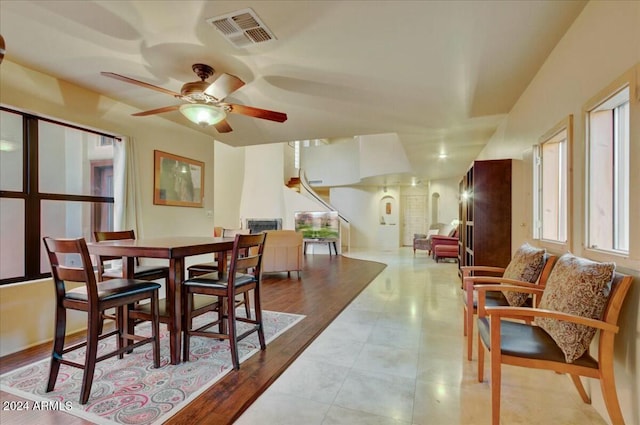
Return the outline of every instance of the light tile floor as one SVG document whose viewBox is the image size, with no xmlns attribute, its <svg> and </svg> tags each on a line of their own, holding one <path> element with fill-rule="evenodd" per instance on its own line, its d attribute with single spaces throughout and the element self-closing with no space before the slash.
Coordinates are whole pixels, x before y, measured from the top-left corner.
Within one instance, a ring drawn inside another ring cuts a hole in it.
<svg viewBox="0 0 640 425">
<path fill-rule="evenodd" d="M 489 424 L 491 420 L 489 384 L 476 382 L 477 360 L 466 361 L 462 328 L 462 307 L 456 263 L 436 263 L 420 250 L 414 258 L 411 248 L 401 248 L 390 252 L 351 252 L 351 257 L 383 262 L 388 266 L 305 351 L 265 393 L 236 421 L 237 425 L 271 424 L 276 425 L 426 425 Z M 520 424 L 602 425 L 607 424 L 594 408 L 583 403 L 568 377 L 551 372 L 504 366 L 503 371 L 501 420 L 503 425 Z M 485 376 L 489 373 L 487 359 Z"/>
</svg>

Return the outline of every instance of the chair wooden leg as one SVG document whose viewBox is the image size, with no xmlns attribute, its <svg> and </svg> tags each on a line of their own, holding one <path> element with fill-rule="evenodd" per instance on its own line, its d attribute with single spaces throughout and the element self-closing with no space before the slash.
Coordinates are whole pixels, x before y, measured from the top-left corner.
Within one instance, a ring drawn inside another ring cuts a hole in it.
<svg viewBox="0 0 640 425">
<path fill-rule="evenodd" d="M 102 334 L 103 332 L 104 324 L 104 320 L 106 320 L 105 313 L 103 312 L 101 312 L 101 317 L 99 329 L 99 333 Z"/>
<path fill-rule="evenodd" d="M 183 315 L 184 319 L 183 328 L 183 361 L 190 361 L 190 332 L 192 328 L 192 318 L 193 298 L 193 294 L 189 293 L 186 293 L 184 299 L 185 299 L 185 303 Z"/>
<path fill-rule="evenodd" d="M 239 370 L 239 359 L 237 341 L 236 327 L 235 306 L 235 299 L 232 297 L 227 297 L 227 322 L 229 341 L 230 348 L 233 366 L 234 370 Z"/>
<path fill-rule="evenodd" d="M 127 312 L 123 319 L 124 326 L 126 326 L 126 334 L 133 335 L 135 332 L 135 328 L 136 320 L 129 320 L 128 315 L 128 311 L 135 308 L 135 304 L 130 304 L 122 310 Z M 134 343 L 134 340 L 126 339 L 125 338 L 124 343 L 128 345 Z M 131 354 L 133 351 L 133 349 L 126 351 L 127 354 Z M 121 334 L 125 331 L 123 328 Z"/>
<path fill-rule="evenodd" d="M 46 389 L 46 392 L 50 392 L 54 389 L 61 363 L 59 362 L 62 358 L 62 352 L 64 348 L 65 335 L 66 331 L 66 309 L 60 306 L 56 310 L 56 314 L 54 334 L 54 340 L 51 358 L 50 368 L 48 381 Z"/>
<path fill-rule="evenodd" d="M 477 364 L 478 370 L 478 382 L 483 382 L 484 380 L 484 365 L 485 349 L 480 337 L 479 332 L 478 333 L 478 347 L 477 351 L 478 357 L 478 366 Z"/>
<path fill-rule="evenodd" d="M 580 396 L 584 403 L 589 404 L 591 404 L 591 400 L 587 393 L 586 392 L 584 387 L 578 375 L 569 374 L 570 377 Z"/>
<path fill-rule="evenodd" d="M 492 425 L 499 425 L 500 423 L 501 374 L 501 345 L 500 341 L 501 335 L 500 324 L 500 320 L 494 318 L 490 320 L 491 326 L 490 349 L 490 363 L 491 379 L 490 384 L 491 388 L 492 410 Z"/>
<path fill-rule="evenodd" d="M 247 291 L 243 294 L 246 317 L 251 319 L 250 302 L 249 295 Z"/>
<path fill-rule="evenodd" d="M 220 334 L 227 334 L 227 325 L 228 327 L 227 320 L 227 303 L 223 301 L 223 297 L 217 297 L 218 303 L 218 314 L 219 326 L 218 324 Z"/>
<path fill-rule="evenodd" d="M 610 354 L 602 357 L 600 366 L 601 368 L 600 385 L 605 404 L 612 424 L 615 425 L 624 425 L 625 423 L 618 400 L 614 374 L 612 352 Z"/>
<path fill-rule="evenodd" d="M 261 304 L 261 297 L 260 290 L 259 286 L 256 286 L 253 291 L 254 291 L 254 295 L 255 311 L 256 321 L 258 325 L 258 331 L 257 329 L 261 350 L 266 349 L 266 345 L 265 341 L 263 321 L 262 315 Z"/>
<path fill-rule="evenodd" d="M 467 341 L 467 360 L 472 361 L 473 339 L 473 331 L 474 327 L 473 322 L 476 311 L 473 305 L 473 290 L 466 290 L 465 293 L 465 325 Z"/>
<path fill-rule="evenodd" d="M 467 336 L 468 329 L 466 328 L 468 327 L 467 320 L 467 312 L 466 305 L 463 309 L 463 336 Z"/>
<path fill-rule="evenodd" d="M 473 338 L 473 322 L 474 312 L 467 310 L 466 318 L 467 338 L 467 360 L 470 361 L 472 360 Z"/>
<path fill-rule="evenodd" d="M 155 290 L 151 298 L 151 312 L 152 318 L 151 322 L 153 342 L 153 348 L 154 368 L 160 368 L 160 345 L 159 341 L 160 337 L 159 328 L 159 303 L 157 290 Z"/>
<path fill-rule="evenodd" d="M 125 315 L 125 309 L 127 310 L 132 307 L 130 305 L 125 307 L 123 306 L 118 306 L 115 313 L 116 315 L 116 327 L 118 331 L 117 338 L 117 346 L 118 350 L 125 346 L 126 343 L 124 335 L 125 331 L 129 327 L 126 322 L 128 319 L 128 315 L 129 314 Z M 99 320 L 98 333 L 101 334 L 102 330 L 103 320 Z M 122 352 L 118 356 L 119 359 L 123 359 L 124 355 Z M 101 317 L 103 314 L 101 311 Z"/>
<path fill-rule="evenodd" d="M 101 312 L 89 311 L 88 318 L 87 344 L 86 349 L 84 370 L 80 394 L 80 404 L 84 405 L 87 403 L 90 395 L 96 364 L 98 340 L 101 315 Z"/>
</svg>

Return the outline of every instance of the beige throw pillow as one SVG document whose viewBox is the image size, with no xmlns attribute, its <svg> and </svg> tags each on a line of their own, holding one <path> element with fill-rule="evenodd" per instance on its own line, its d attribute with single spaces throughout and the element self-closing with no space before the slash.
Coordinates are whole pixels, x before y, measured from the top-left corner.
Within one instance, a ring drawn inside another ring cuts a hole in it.
<svg viewBox="0 0 640 425">
<path fill-rule="evenodd" d="M 516 252 L 504 272 L 502 277 L 532 283 L 536 283 L 544 266 L 545 249 L 537 248 L 525 243 Z M 529 295 L 530 294 L 511 291 L 502 291 L 509 304 L 516 307 L 524 305 Z"/>
<path fill-rule="evenodd" d="M 545 309 L 568 313 L 595 319 L 601 319 L 607 303 L 615 268 L 615 263 L 600 263 L 577 257 L 570 254 L 564 254 L 555 264 L 547 282 L 539 307 Z M 535 323 L 546 331 L 554 340 L 564 353 L 567 362 L 571 363 L 586 352 L 596 332 L 594 328 L 549 318 L 538 318 Z"/>
</svg>

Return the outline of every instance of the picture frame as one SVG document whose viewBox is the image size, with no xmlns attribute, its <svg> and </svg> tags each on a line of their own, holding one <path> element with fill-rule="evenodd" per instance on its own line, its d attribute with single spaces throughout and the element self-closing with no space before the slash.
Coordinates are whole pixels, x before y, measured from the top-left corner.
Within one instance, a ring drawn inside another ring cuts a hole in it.
<svg viewBox="0 0 640 425">
<path fill-rule="evenodd" d="M 193 207 L 203 208 L 204 188 L 204 162 L 157 150 L 154 150 L 154 204 L 159 205 Z"/>
</svg>

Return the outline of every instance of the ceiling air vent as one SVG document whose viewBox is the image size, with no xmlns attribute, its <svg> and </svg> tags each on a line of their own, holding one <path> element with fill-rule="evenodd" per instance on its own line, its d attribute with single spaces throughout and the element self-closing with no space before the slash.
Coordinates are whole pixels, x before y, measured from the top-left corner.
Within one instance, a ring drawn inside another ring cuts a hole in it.
<svg viewBox="0 0 640 425">
<path fill-rule="evenodd" d="M 225 38 L 228 41 L 236 47 L 242 48 L 253 45 L 272 41 L 277 39 L 273 34 L 260 19 L 251 8 L 247 8 L 224 15 L 207 19 L 206 21 L 219 31 Z"/>
</svg>

